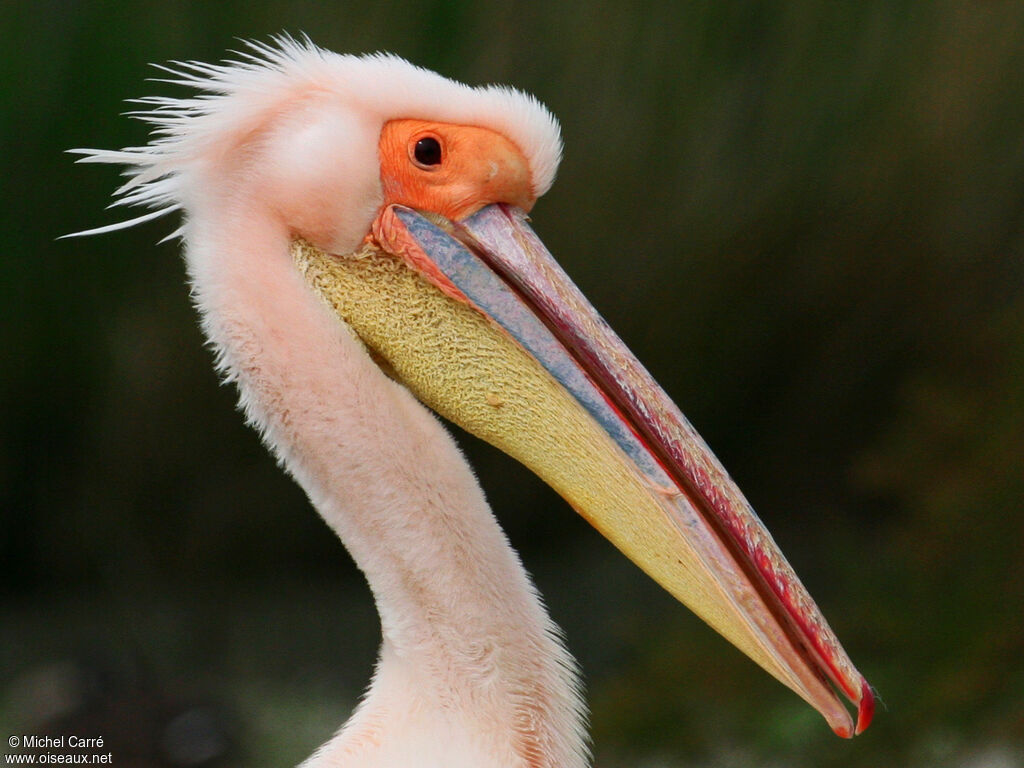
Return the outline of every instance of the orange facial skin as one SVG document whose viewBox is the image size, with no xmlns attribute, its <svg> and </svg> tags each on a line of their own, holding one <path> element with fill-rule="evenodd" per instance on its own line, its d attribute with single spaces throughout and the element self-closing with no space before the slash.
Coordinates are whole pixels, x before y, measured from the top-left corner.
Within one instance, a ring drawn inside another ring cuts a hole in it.
<svg viewBox="0 0 1024 768">
<path fill-rule="evenodd" d="M 499 133 L 486 128 L 410 119 L 397 119 L 387 122 L 382 130 L 379 143 L 381 178 L 385 204 L 399 204 L 423 211 L 435 212 L 451 220 L 459 220 L 492 203 L 508 203 L 529 212 L 535 201 L 528 163 L 518 147 Z M 420 152 L 429 162 L 421 162 L 417 157 L 417 143 L 426 139 L 428 149 L 440 149 L 439 161 L 436 153 Z"/>
</svg>

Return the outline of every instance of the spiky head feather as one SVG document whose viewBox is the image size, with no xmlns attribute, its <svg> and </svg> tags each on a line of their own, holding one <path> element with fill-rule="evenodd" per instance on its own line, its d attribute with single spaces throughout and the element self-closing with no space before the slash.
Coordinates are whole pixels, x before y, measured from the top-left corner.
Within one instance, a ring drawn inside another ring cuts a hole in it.
<svg viewBox="0 0 1024 768">
<path fill-rule="evenodd" d="M 449 79 L 390 54 L 341 55 L 317 47 L 309 40 L 280 36 L 271 44 L 249 42 L 237 59 L 214 65 L 190 60 L 157 67 L 169 76 L 158 80 L 196 90 L 186 97 L 152 96 L 133 101 L 147 108 L 128 114 L 153 126 L 149 144 L 120 150 L 72 149 L 83 156 L 78 162 L 124 165 L 129 180 L 117 190 L 114 206 L 142 206 L 153 210 L 136 218 L 75 234 L 99 234 L 124 228 L 179 210 L 189 211 L 193 188 L 205 184 L 203 169 L 262 136 L 278 120 L 295 134 L 284 157 L 277 157 L 278 176 L 288 174 L 300 182 L 304 172 L 318 165 L 321 172 L 361 176 L 352 180 L 353 207 L 358 208 L 360 222 L 379 195 L 379 181 L 370 170 L 376 157 L 375 133 L 390 119 L 415 118 L 485 127 L 501 133 L 518 146 L 529 163 L 535 196 L 540 196 L 552 185 L 563 150 L 558 123 L 548 110 L 532 96 L 505 86 L 472 87 Z M 314 138 L 334 141 L 339 151 L 317 156 L 318 147 L 301 130 L 308 125 L 302 106 L 308 101 L 329 105 L 344 117 L 322 127 Z M 339 167 L 324 167 L 334 161 Z"/>
</svg>

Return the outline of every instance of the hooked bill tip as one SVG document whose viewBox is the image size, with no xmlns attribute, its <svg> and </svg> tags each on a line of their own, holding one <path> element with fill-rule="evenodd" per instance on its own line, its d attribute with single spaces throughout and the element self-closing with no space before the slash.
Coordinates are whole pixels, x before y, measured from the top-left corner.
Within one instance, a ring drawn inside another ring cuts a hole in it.
<svg viewBox="0 0 1024 768">
<path fill-rule="evenodd" d="M 861 697 L 858 708 L 858 715 L 855 732 L 858 735 L 868 728 L 873 718 L 875 707 L 875 699 L 874 694 L 866 680 L 862 679 L 862 686 Z"/>
<path fill-rule="evenodd" d="M 872 721 L 875 709 L 875 695 L 866 680 L 861 678 L 861 695 L 859 700 L 856 726 L 852 732 L 847 724 L 833 726 L 834 731 L 840 738 L 848 739 L 860 734 L 868 728 Z"/>
<path fill-rule="evenodd" d="M 844 718 L 842 723 L 832 723 L 832 728 L 835 734 L 841 738 L 848 739 L 860 734 L 868 728 L 872 721 L 875 709 L 875 695 L 867 681 L 862 676 L 860 697 L 854 701 L 857 705 L 857 720 L 852 732 L 850 719 Z"/>
</svg>

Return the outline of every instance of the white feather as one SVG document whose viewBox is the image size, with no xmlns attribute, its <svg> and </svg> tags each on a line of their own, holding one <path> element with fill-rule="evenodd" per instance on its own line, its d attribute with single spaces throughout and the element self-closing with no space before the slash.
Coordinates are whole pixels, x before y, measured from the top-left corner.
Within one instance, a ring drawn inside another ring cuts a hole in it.
<svg viewBox="0 0 1024 768">
<path fill-rule="evenodd" d="M 168 82 L 196 90 L 184 99 L 158 96 L 137 100 L 147 108 L 131 115 L 153 127 L 149 145 L 118 150 L 75 150 L 83 162 L 125 165 L 128 179 L 117 191 L 116 205 L 156 209 L 134 219 L 78 233 L 82 236 L 119 230 L 180 209 L 185 213 L 183 225 L 168 237 L 183 237 L 192 295 L 222 378 L 237 384 L 246 417 L 345 544 L 368 579 L 380 609 L 384 639 L 376 675 L 363 703 L 343 729 L 305 764 L 319 768 L 582 768 L 587 762 L 585 711 L 574 663 L 452 439 L 406 389 L 387 378 L 344 324 L 311 293 L 289 256 L 289 240 L 297 233 L 339 254 L 355 250 L 382 202 L 378 146 L 381 128 L 391 118 L 417 118 L 486 127 L 504 134 L 525 153 L 537 195 L 550 187 L 562 152 L 557 122 L 534 98 L 504 87 L 470 88 L 383 53 L 359 57 L 328 53 L 306 40 L 279 38 L 274 46 L 257 43 L 228 63 L 178 62 L 162 68 Z"/>
<path fill-rule="evenodd" d="M 194 95 L 182 97 L 154 96 L 133 100 L 150 108 L 126 114 L 153 126 L 149 145 L 118 150 L 75 149 L 70 152 L 83 155 L 77 162 L 125 165 L 130 180 L 118 190 L 118 205 L 158 208 L 161 212 L 69 235 L 80 236 L 105 233 L 139 224 L 180 208 L 187 195 L 188 175 L 198 162 L 213 155 L 226 143 L 258 130 L 270 117 L 291 105 L 300 94 L 328 93 L 354 111 L 380 125 L 394 118 L 418 118 L 485 127 L 502 133 L 520 148 L 530 165 L 533 190 L 538 197 L 546 192 L 553 183 L 562 154 L 561 129 L 553 116 L 535 97 L 505 86 L 472 87 L 443 77 L 391 54 L 341 55 L 319 48 L 309 40 L 280 36 L 273 45 L 247 41 L 250 51 L 237 52 L 238 59 L 218 64 L 189 61 L 154 66 L 170 76 L 153 80 L 196 90 Z M 359 147 L 365 153 L 376 148 Z"/>
</svg>

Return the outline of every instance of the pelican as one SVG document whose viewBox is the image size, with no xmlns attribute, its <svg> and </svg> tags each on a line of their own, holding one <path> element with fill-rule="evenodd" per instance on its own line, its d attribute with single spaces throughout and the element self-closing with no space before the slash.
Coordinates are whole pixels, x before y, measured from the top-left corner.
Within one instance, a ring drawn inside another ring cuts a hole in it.
<svg viewBox="0 0 1024 768">
<path fill-rule="evenodd" d="M 842 738 L 861 732 L 872 719 L 874 695 L 747 501 L 687 420 L 562 271 L 529 226 L 526 215 L 553 182 L 563 149 L 558 122 L 536 98 L 503 86 L 468 87 L 389 55 L 342 56 L 285 36 L 219 64 L 173 62 L 166 81 L 193 89 L 186 98 L 149 97 L 135 116 L 153 125 L 150 143 L 117 151 L 79 149 L 80 161 L 123 165 L 128 178 L 114 203 L 151 209 L 141 217 L 76 234 L 106 233 L 177 211 L 192 295 L 222 377 L 235 383 L 246 418 L 344 544 L 368 581 L 379 613 L 383 639 L 372 683 L 349 720 L 303 764 L 311 768 L 578 768 L 590 763 L 582 689 L 574 662 L 454 441 L 427 407 L 498 447 L 534 471 L 629 558 L 738 648 L 816 709 Z"/>
</svg>

